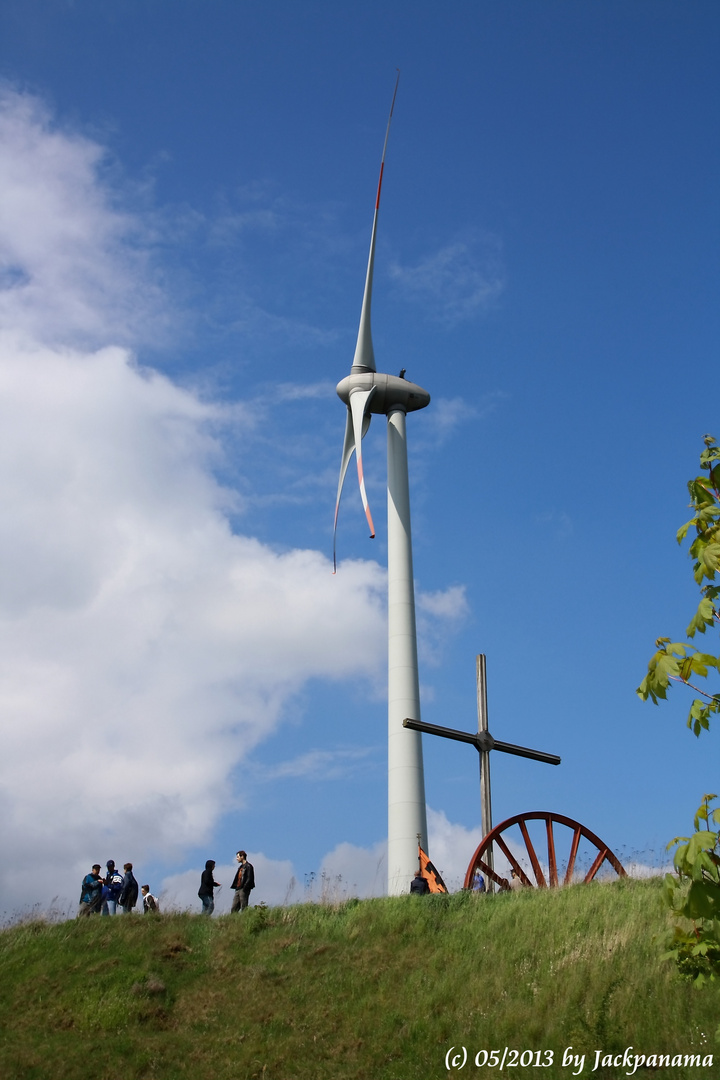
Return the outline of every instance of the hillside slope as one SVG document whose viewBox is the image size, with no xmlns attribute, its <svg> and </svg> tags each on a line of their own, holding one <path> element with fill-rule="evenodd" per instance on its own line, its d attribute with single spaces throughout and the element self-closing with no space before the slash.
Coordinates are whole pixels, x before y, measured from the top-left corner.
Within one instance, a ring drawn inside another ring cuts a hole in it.
<svg viewBox="0 0 720 1080">
<path fill-rule="evenodd" d="M 658 882 L 619 882 L 483 898 L 465 894 L 347 902 L 336 908 L 318 905 L 250 910 L 242 915 L 211 919 L 190 915 L 95 918 L 51 926 L 36 921 L 0 933 L 0 1077 L 4 1080 L 142 1080 L 146 1078 L 211 1080 L 416 1080 L 446 1077 L 446 1053 L 468 1051 L 468 1063 L 451 1075 L 479 1077 L 499 1076 L 499 1067 L 484 1066 L 483 1049 L 527 1051 L 514 1069 L 505 1058 L 504 1074 L 555 1079 L 574 1075 L 621 1078 L 628 1067 L 594 1067 L 596 1054 L 676 1054 L 720 1057 L 713 1036 L 719 1017 L 720 994 L 715 988 L 699 993 L 678 978 L 655 937 L 668 929 Z M 677 1063 L 649 1069 L 656 1078 L 718 1077 L 720 1068 Z M 568 1047 L 586 1058 L 582 1070 L 561 1063 Z"/>
</svg>

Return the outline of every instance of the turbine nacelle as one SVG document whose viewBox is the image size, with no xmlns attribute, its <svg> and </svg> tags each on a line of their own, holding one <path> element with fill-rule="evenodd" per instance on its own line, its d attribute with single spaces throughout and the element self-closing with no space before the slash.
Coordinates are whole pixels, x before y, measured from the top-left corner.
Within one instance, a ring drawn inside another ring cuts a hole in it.
<svg viewBox="0 0 720 1080">
<path fill-rule="evenodd" d="M 358 391 L 370 395 L 366 398 L 363 414 L 388 414 L 399 407 L 406 413 L 425 408 L 430 402 L 430 394 L 419 386 L 403 378 L 375 372 L 351 373 L 337 385 L 337 394 L 346 405 L 351 409 L 351 399 Z"/>
</svg>

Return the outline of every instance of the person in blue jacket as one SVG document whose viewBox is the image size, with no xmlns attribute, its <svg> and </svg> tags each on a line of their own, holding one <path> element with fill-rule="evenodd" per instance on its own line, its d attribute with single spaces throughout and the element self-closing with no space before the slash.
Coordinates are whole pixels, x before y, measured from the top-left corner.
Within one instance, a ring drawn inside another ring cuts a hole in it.
<svg viewBox="0 0 720 1080">
<path fill-rule="evenodd" d="M 80 902 L 77 917 L 86 916 L 99 912 L 104 882 L 100 876 L 101 864 L 93 864 L 91 872 L 82 881 Z"/>
<path fill-rule="evenodd" d="M 107 869 L 101 909 L 101 915 L 106 916 L 116 914 L 118 902 L 123 888 L 124 881 L 123 876 L 117 869 L 113 860 L 108 860 L 106 865 Z"/>
</svg>

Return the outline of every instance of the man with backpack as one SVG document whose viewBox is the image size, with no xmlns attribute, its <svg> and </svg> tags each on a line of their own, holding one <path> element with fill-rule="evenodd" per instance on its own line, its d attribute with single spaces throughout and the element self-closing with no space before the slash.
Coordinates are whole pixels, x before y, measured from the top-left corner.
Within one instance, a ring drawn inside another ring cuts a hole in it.
<svg viewBox="0 0 720 1080">
<path fill-rule="evenodd" d="M 231 887 L 234 891 L 234 895 L 231 908 L 231 913 L 244 910 L 248 905 L 250 892 L 255 886 L 254 868 L 247 860 L 247 853 L 241 850 L 235 855 L 239 865 Z"/>
<path fill-rule="evenodd" d="M 150 913 L 159 913 L 160 910 L 158 898 L 151 894 L 149 887 L 150 886 L 146 884 L 141 886 L 141 890 L 143 899 L 143 909 L 145 914 Z"/>
</svg>

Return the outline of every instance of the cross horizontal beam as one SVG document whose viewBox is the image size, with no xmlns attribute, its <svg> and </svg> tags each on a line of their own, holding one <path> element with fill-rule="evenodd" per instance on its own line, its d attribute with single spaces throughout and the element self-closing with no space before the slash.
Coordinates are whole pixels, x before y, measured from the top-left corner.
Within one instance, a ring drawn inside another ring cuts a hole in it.
<svg viewBox="0 0 720 1080">
<path fill-rule="evenodd" d="M 494 749 L 517 756 L 528 758 L 553 765 L 558 765 L 562 762 L 559 756 L 527 748 L 522 747 L 495 739 L 487 732 L 469 733 L 411 719 L 406 717 L 403 721 L 403 726 L 410 729 L 439 736 L 474 745 L 479 752 L 487 752 Z"/>
</svg>

